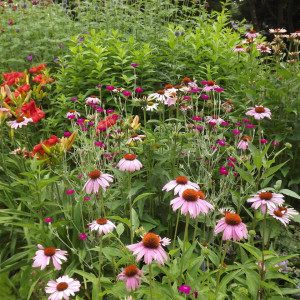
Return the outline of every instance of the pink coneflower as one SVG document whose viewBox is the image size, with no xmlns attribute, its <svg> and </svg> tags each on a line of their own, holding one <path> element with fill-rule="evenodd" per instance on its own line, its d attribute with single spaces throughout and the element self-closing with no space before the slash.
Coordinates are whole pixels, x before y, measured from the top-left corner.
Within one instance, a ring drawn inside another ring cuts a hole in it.
<svg viewBox="0 0 300 300">
<path fill-rule="evenodd" d="M 126 143 L 127 144 L 131 144 L 133 142 L 142 142 L 142 139 L 145 138 L 145 135 L 139 135 L 136 133 L 132 134 L 131 136 Z"/>
<path fill-rule="evenodd" d="M 255 31 L 256 30 L 252 30 L 247 33 L 246 34 L 246 35 L 248 39 L 252 39 L 258 37 L 260 34 Z"/>
<path fill-rule="evenodd" d="M 166 104 L 168 103 L 167 100 L 167 96 L 165 94 L 165 90 L 159 90 L 155 93 L 153 93 L 148 96 L 148 99 L 151 100 L 156 100 L 162 103 Z"/>
<path fill-rule="evenodd" d="M 32 118 L 20 117 L 14 121 L 10 121 L 6 122 L 11 126 L 12 129 L 22 128 L 22 126 L 26 126 L 29 124 L 27 123 L 33 122 Z"/>
<path fill-rule="evenodd" d="M 242 52 L 245 52 L 245 49 L 243 48 L 244 47 L 239 45 L 237 46 L 231 51 L 236 52 L 240 52 L 238 53 Z"/>
<path fill-rule="evenodd" d="M 220 124 L 225 121 L 217 115 L 213 115 L 211 116 L 206 116 L 205 115 L 204 120 L 209 123 L 211 122 L 216 124 Z"/>
<path fill-rule="evenodd" d="M 269 29 L 269 32 L 275 34 L 282 34 L 287 32 L 287 30 L 285 29 Z"/>
<path fill-rule="evenodd" d="M 110 221 L 105 218 L 100 218 L 98 219 L 93 221 L 92 223 L 88 224 L 88 228 L 89 227 L 91 231 L 98 231 L 101 236 L 102 233 L 107 234 L 108 234 L 116 228 L 116 226 Z"/>
<path fill-rule="evenodd" d="M 191 189 L 200 190 L 200 188 L 198 184 L 193 182 L 190 182 L 187 178 L 183 176 L 179 176 L 174 180 L 172 180 L 163 187 L 162 191 L 166 190 L 168 192 L 173 189 L 174 189 L 174 195 L 178 194 L 180 195 L 187 189 Z"/>
<path fill-rule="evenodd" d="M 119 161 L 118 165 L 117 165 L 120 171 L 126 171 L 133 172 L 142 168 L 142 164 L 138 159 L 137 160 L 135 155 L 131 153 L 126 153 L 128 154 L 125 154 L 124 158 Z"/>
<path fill-rule="evenodd" d="M 90 179 L 86 182 L 83 188 L 83 190 L 86 189 L 86 193 L 89 194 L 91 194 L 93 190 L 95 194 L 96 193 L 99 191 L 99 187 L 101 186 L 105 192 L 107 186 L 111 185 L 109 183 L 109 182 L 113 182 L 113 176 L 109 174 L 103 174 L 99 171 L 97 170 L 93 170 L 89 175 Z"/>
<path fill-rule="evenodd" d="M 219 86 L 215 84 L 215 81 L 202 81 L 201 80 L 202 84 L 206 85 L 203 87 L 203 92 L 209 92 L 215 90 L 216 88 L 220 88 Z"/>
<path fill-rule="evenodd" d="M 64 299 L 69 300 L 70 295 L 74 296 L 76 291 L 77 293 L 80 289 L 80 285 L 81 286 L 80 282 L 71 278 L 67 275 L 55 279 L 57 280 L 55 281 L 52 280 L 48 282 L 46 287 L 45 289 L 46 293 L 51 294 L 48 298 L 48 300 L 60 300 Z"/>
<path fill-rule="evenodd" d="M 157 235 L 151 232 L 146 234 L 143 237 L 142 242 L 139 243 L 126 246 L 130 251 L 133 251 L 133 255 L 137 255 L 136 261 L 139 261 L 143 256 L 144 258 L 144 262 L 147 264 L 151 264 L 152 260 L 156 260 L 157 261 L 159 265 L 164 265 L 164 260 L 167 261 L 168 259 L 166 253 L 162 247 L 162 246 L 166 246 L 170 244 L 170 240 L 166 238 L 162 239 Z"/>
<path fill-rule="evenodd" d="M 91 96 L 87 98 L 86 99 L 86 104 L 100 104 L 101 102 L 101 100 L 95 96 Z"/>
<path fill-rule="evenodd" d="M 257 47 L 257 51 L 258 50 L 263 53 L 267 53 L 271 54 L 271 49 L 268 47 L 262 45 L 258 45 Z"/>
<path fill-rule="evenodd" d="M 267 192 L 263 190 L 261 193 L 255 195 L 251 195 L 254 197 L 248 199 L 247 201 L 248 203 L 252 203 L 251 207 L 255 208 L 253 209 L 258 209 L 260 206 L 263 213 L 264 215 L 266 212 L 266 208 L 271 209 L 275 209 L 277 205 L 281 205 L 285 202 L 283 198 L 284 197 L 282 194 L 278 194 L 269 192 Z"/>
<path fill-rule="evenodd" d="M 252 116 L 257 120 L 258 120 L 262 119 L 266 117 L 270 119 L 271 119 L 271 114 L 270 109 L 266 108 L 262 106 L 254 106 L 256 107 L 251 107 L 247 109 L 250 111 L 246 112 L 246 115 L 251 116 Z"/>
<path fill-rule="evenodd" d="M 49 265 L 51 259 L 52 257 L 53 264 L 56 269 L 59 270 L 61 269 L 62 260 L 68 261 L 65 255 L 67 255 L 67 251 L 61 250 L 50 247 L 43 249 L 45 248 L 41 245 L 39 244 L 37 245 L 40 250 L 36 251 L 36 256 L 32 259 L 34 260 L 33 267 L 37 267 L 41 266 L 41 270 L 45 269 L 47 265 Z"/>
<path fill-rule="evenodd" d="M 204 200 L 204 195 L 200 190 L 199 192 L 194 189 L 187 189 L 183 191 L 182 195 L 174 199 L 170 202 L 174 211 L 181 207 L 181 214 L 185 215 L 188 213 L 190 214 L 191 218 L 196 218 L 202 212 L 205 216 L 209 211 L 210 210 L 214 210 L 214 208 L 211 204 Z"/>
<path fill-rule="evenodd" d="M 243 136 L 242 139 L 237 146 L 237 149 L 242 149 L 243 151 L 247 151 L 246 150 L 248 147 L 248 140 L 251 141 L 252 141 L 252 138 L 248 136 Z"/>
<path fill-rule="evenodd" d="M 268 213 L 273 217 L 281 222 L 285 227 L 290 222 L 290 218 L 293 218 L 293 215 L 298 215 L 299 213 L 295 210 L 293 208 L 289 208 L 281 206 L 279 206 L 274 209 L 268 209 Z"/>
<path fill-rule="evenodd" d="M 294 37 L 300 37 L 300 31 L 296 31 L 295 33 L 291 33 L 291 36 Z"/>
<path fill-rule="evenodd" d="M 244 238 L 247 239 L 247 234 L 248 232 L 246 226 L 242 221 L 239 215 L 234 213 L 226 213 L 225 217 L 219 220 L 216 226 L 214 233 L 217 234 L 223 231 L 223 240 L 227 240 L 232 239 L 235 241 L 239 241 Z"/>
<path fill-rule="evenodd" d="M 133 291 L 137 289 L 141 284 L 141 278 L 142 276 L 145 280 L 147 278 L 143 275 L 143 271 L 138 269 L 135 265 L 130 265 L 126 267 L 124 271 L 122 268 L 122 272 L 117 276 L 118 278 L 118 280 L 124 280 L 125 284 L 126 282 L 126 287 L 127 291 L 130 291 L 132 289 Z"/>
<path fill-rule="evenodd" d="M 80 118 L 80 113 L 75 111 L 76 110 L 70 110 L 66 115 L 67 118 L 72 119 L 76 118 L 76 120 L 79 116 Z"/>
</svg>

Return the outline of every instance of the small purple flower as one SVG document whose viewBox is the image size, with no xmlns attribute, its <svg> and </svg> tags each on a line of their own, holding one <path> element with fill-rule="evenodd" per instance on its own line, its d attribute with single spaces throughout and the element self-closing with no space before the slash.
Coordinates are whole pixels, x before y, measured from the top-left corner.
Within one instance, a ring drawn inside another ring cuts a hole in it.
<svg viewBox="0 0 300 300">
<path fill-rule="evenodd" d="M 64 132 L 63 136 L 66 137 L 70 137 L 72 133 L 70 132 Z"/>
<path fill-rule="evenodd" d="M 106 89 L 110 91 L 113 91 L 114 90 L 114 86 L 106 86 Z"/>
<path fill-rule="evenodd" d="M 57 58 L 56 58 L 52 61 L 55 63 L 56 63 L 60 60 Z"/>
<path fill-rule="evenodd" d="M 266 144 L 268 141 L 265 139 L 261 139 L 261 144 Z"/>
<path fill-rule="evenodd" d="M 90 126 L 94 126 L 94 123 L 92 122 L 88 122 L 89 127 Z"/>
<path fill-rule="evenodd" d="M 225 146 L 227 144 L 222 140 L 218 140 L 218 144 L 221 146 Z"/>
<path fill-rule="evenodd" d="M 181 292 L 187 294 L 189 294 L 191 290 L 191 287 L 189 286 L 182 285 L 177 289 Z"/>
<path fill-rule="evenodd" d="M 230 124 L 227 122 L 222 122 L 221 125 L 225 126 L 229 126 Z"/>
<path fill-rule="evenodd" d="M 192 120 L 199 121 L 203 120 L 202 119 L 201 117 L 193 117 Z"/>
<path fill-rule="evenodd" d="M 80 240 L 83 240 L 87 238 L 86 234 L 84 233 L 82 233 L 79 237 Z"/>
<path fill-rule="evenodd" d="M 240 134 L 241 132 L 237 130 L 232 130 L 232 132 L 236 135 Z"/>
<path fill-rule="evenodd" d="M 228 166 L 234 167 L 234 164 L 232 162 L 228 162 Z"/>
<path fill-rule="evenodd" d="M 114 113 L 114 110 L 110 109 L 106 111 L 108 114 Z"/>
<path fill-rule="evenodd" d="M 84 201 L 89 201 L 90 199 L 90 197 L 84 197 Z"/>
<path fill-rule="evenodd" d="M 67 190 L 66 193 L 67 195 L 72 194 L 76 191 L 72 190 Z"/>
<path fill-rule="evenodd" d="M 131 96 L 131 92 L 127 91 L 123 91 L 122 94 L 126 97 L 130 97 Z"/>
<path fill-rule="evenodd" d="M 77 122 L 77 124 L 84 123 L 85 121 L 85 119 L 78 119 Z"/>
<path fill-rule="evenodd" d="M 255 125 L 251 124 L 247 124 L 246 127 L 249 128 L 255 128 Z"/>
<path fill-rule="evenodd" d="M 143 93 L 143 89 L 139 87 L 137 87 L 135 91 L 137 92 L 135 93 Z"/>
<path fill-rule="evenodd" d="M 220 174 L 222 175 L 226 175 L 227 177 L 228 173 L 228 172 L 225 166 L 221 166 L 220 169 Z"/>
<path fill-rule="evenodd" d="M 58 44 L 58 46 L 59 48 L 63 48 L 65 46 L 62 44 Z"/>
<path fill-rule="evenodd" d="M 236 121 L 235 125 L 240 126 L 241 126 L 241 123 L 237 122 Z"/>
<path fill-rule="evenodd" d="M 27 59 L 28 60 L 30 61 L 33 60 L 33 56 L 28 56 Z"/>
<path fill-rule="evenodd" d="M 95 142 L 94 144 L 95 146 L 99 146 L 101 148 L 105 145 L 101 142 Z"/>
<path fill-rule="evenodd" d="M 97 85 L 97 88 L 102 88 L 102 85 Z"/>
<path fill-rule="evenodd" d="M 50 217 L 48 218 L 46 218 L 45 221 L 47 223 L 51 223 L 52 222 L 52 218 Z"/>
<path fill-rule="evenodd" d="M 84 38 L 80 38 L 78 41 L 78 43 L 80 43 L 84 41 Z"/>
<path fill-rule="evenodd" d="M 77 178 L 81 179 L 83 176 L 84 175 L 81 174 L 77 175 Z"/>
<path fill-rule="evenodd" d="M 242 119 L 241 121 L 244 123 L 250 123 L 250 120 L 248 119 Z"/>
<path fill-rule="evenodd" d="M 138 65 L 138 63 L 132 63 L 131 66 L 133 67 L 137 67 Z"/>
<path fill-rule="evenodd" d="M 8 19 L 8 24 L 10 25 L 14 25 L 14 21 L 12 19 Z"/>
<path fill-rule="evenodd" d="M 97 108 L 96 111 L 99 112 L 103 112 L 105 110 L 101 108 Z"/>
<path fill-rule="evenodd" d="M 187 100 L 191 100 L 192 98 L 188 96 L 183 96 L 183 99 Z"/>
<path fill-rule="evenodd" d="M 225 90 L 222 88 L 216 87 L 214 90 L 218 92 L 223 92 Z"/>
<path fill-rule="evenodd" d="M 272 142 L 272 145 L 277 146 L 279 146 L 279 142 Z"/>
<path fill-rule="evenodd" d="M 70 99 L 75 102 L 76 101 L 79 99 L 74 97 Z"/>
<path fill-rule="evenodd" d="M 195 126 L 194 129 L 200 131 L 202 131 L 203 128 L 200 126 Z"/>
<path fill-rule="evenodd" d="M 200 96 L 205 100 L 209 99 L 211 97 L 209 96 L 204 94 Z"/>
</svg>

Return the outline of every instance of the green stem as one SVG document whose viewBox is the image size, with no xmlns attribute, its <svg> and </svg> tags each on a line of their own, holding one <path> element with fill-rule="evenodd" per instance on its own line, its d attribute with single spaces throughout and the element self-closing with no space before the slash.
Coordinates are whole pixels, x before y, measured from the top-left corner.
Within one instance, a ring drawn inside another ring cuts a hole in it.
<svg viewBox="0 0 300 300">
<path fill-rule="evenodd" d="M 101 272 L 102 256 L 102 235 L 101 233 L 100 238 L 99 254 L 99 293 L 101 293 L 102 292 L 101 287 Z M 100 299 L 102 299 L 102 296 L 100 296 Z"/>
<path fill-rule="evenodd" d="M 181 286 L 183 275 L 183 266 L 184 262 L 185 248 L 185 244 L 187 239 L 188 233 L 188 228 L 190 216 L 189 213 L 187 213 L 186 218 L 186 223 L 184 235 L 183 246 L 181 261 L 180 272 L 179 286 Z"/>
<path fill-rule="evenodd" d="M 152 285 L 152 265 L 150 262 L 149 267 L 149 280 L 150 294 L 150 299 L 153 300 Z"/>
<path fill-rule="evenodd" d="M 180 211 L 178 208 L 177 218 L 176 223 L 174 236 L 173 241 L 173 248 L 172 250 L 176 249 L 175 248 L 175 246 L 177 235 L 178 226 L 179 222 L 180 215 Z"/>
<path fill-rule="evenodd" d="M 194 242 L 197 234 L 198 222 L 198 216 L 196 217 L 195 226 L 193 238 L 193 244 Z"/>
<path fill-rule="evenodd" d="M 219 269 L 216 285 L 215 296 L 217 297 L 218 292 L 219 288 L 220 278 L 222 274 L 222 270 L 224 261 L 227 251 L 229 245 L 229 241 L 231 240 L 227 240 L 225 246 L 221 261 L 221 263 Z"/>
<path fill-rule="evenodd" d="M 131 174 L 132 173 L 128 172 L 128 183 L 129 197 L 130 213 L 130 234 L 131 244 L 133 244 L 133 224 L 132 219 L 133 221 L 132 212 L 132 207 L 131 190 Z"/>
</svg>

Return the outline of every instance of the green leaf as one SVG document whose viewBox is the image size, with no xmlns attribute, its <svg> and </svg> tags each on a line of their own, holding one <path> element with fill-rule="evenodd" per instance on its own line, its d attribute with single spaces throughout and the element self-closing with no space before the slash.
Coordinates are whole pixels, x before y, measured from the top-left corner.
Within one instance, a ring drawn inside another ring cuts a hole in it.
<svg viewBox="0 0 300 300">
<path fill-rule="evenodd" d="M 300 196 L 298 194 L 291 190 L 287 189 L 283 189 L 278 192 L 281 193 L 297 199 L 300 199 Z"/>
<path fill-rule="evenodd" d="M 134 230 L 138 229 L 140 222 L 139 223 L 139 218 L 137 213 L 134 209 L 133 207 L 132 209 L 132 222 L 133 230 L 136 231 Z"/>
<path fill-rule="evenodd" d="M 138 201 L 143 198 L 150 195 L 155 194 L 153 193 L 144 193 L 140 195 L 135 198 L 132 204 L 133 205 Z"/>
<path fill-rule="evenodd" d="M 243 270 L 245 270 L 247 282 L 248 289 L 253 298 L 254 299 L 256 298 L 257 292 L 259 288 L 260 280 L 259 274 L 255 271 L 251 269 L 246 268 Z"/>
<path fill-rule="evenodd" d="M 125 229 L 123 224 L 121 223 L 119 223 L 116 228 L 117 233 L 119 237 L 121 236 L 124 231 L 124 229 Z"/>
<path fill-rule="evenodd" d="M 249 184 L 254 185 L 254 179 L 252 175 L 248 172 L 242 169 L 237 166 L 235 166 L 236 169 L 243 179 L 249 183 Z"/>
<path fill-rule="evenodd" d="M 279 288 L 277 283 L 272 282 L 268 282 L 268 283 L 264 281 L 260 281 L 260 284 L 265 287 L 271 289 L 275 291 L 280 295 L 283 295 L 281 289 Z"/>
<path fill-rule="evenodd" d="M 228 283 L 237 277 L 237 275 L 242 271 L 240 270 L 235 270 L 237 271 L 230 272 L 230 273 L 225 275 L 222 279 L 220 283 L 220 287 L 219 285 L 220 290 L 226 292 L 226 287 Z"/>
<path fill-rule="evenodd" d="M 265 171 L 264 172 L 261 177 L 261 179 L 265 179 L 267 178 L 276 172 L 284 166 L 288 161 L 285 162 L 276 166 L 270 168 Z"/>
<path fill-rule="evenodd" d="M 245 244 L 237 242 L 234 242 L 239 245 L 252 254 L 257 260 L 261 261 L 262 259 L 262 252 L 257 248 L 249 244 L 245 243 Z"/>
<path fill-rule="evenodd" d="M 87 279 L 87 280 L 91 282 L 95 285 L 99 284 L 98 283 L 98 277 L 97 279 L 93 273 L 89 273 L 79 270 L 74 270 L 73 273 L 76 273 Z"/>
</svg>

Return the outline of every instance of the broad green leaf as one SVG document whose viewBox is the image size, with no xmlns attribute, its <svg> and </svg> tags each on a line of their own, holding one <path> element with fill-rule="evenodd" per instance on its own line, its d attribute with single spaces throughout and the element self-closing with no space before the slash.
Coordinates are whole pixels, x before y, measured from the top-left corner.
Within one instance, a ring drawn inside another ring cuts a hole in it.
<svg viewBox="0 0 300 300">
<path fill-rule="evenodd" d="M 252 175 L 251 176 L 250 172 L 246 171 L 241 168 L 240 168 L 237 166 L 235 166 L 236 169 L 243 179 L 249 183 L 249 184 L 254 185 L 254 179 Z"/>
<path fill-rule="evenodd" d="M 253 245 L 247 244 L 245 242 L 245 244 L 237 242 L 234 243 L 236 243 L 252 254 L 258 261 L 261 261 L 262 259 L 262 255 L 261 251 L 257 248 L 252 246 Z"/>
<path fill-rule="evenodd" d="M 287 189 L 283 189 L 278 192 L 294 198 L 299 199 L 300 199 L 300 196 L 298 194 L 291 190 Z"/>
<path fill-rule="evenodd" d="M 140 195 L 135 198 L 132 205 L 133 205 L 138 201 L 143 198 L 153 194 L 155 193 L 144 193 Z"/>
<path fill-rule="evenodd" d="M 261 177 L 261 179 L 265 179 L 267 178 L 276 172 L 281 168 L 287 163 L 287 161 L 285 162 L 280 164 L 276 166 L 270 168 L 264 171 Z"/>
</svg>

